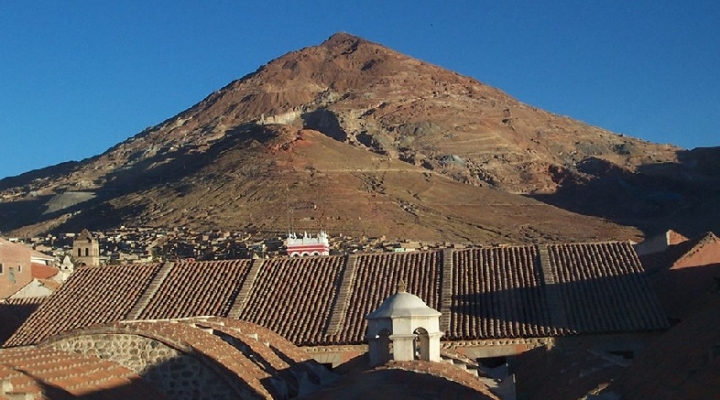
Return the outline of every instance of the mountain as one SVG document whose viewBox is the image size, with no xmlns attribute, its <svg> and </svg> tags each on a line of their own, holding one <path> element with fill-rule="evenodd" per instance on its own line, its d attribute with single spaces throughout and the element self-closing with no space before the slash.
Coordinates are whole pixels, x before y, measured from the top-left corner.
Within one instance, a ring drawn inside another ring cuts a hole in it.
<svg viewBox="0 0 720 400">
<path fill-rule="evenodd" d="M 487 242 L 510 242 L 639 238 L 644 230 L 661 229 L 657 221 L 672 223 L 688 220 L 676 208 L 700 207 L 718 193 L 703 194 L 707 184 L 716 182 L 717 165 L 697 161 L 714 157 L 620 135 L 520 103 L 498 89 L 346 33 L 338 33 L 319 45 L 287 54 L 217 91 L 189 109 L 89 159 L 55 166 L 0 180 L 0 230 L 20 234 L 36 234 L 52 230 L 100 229 L 119 225 L 184 226 L 283 232 L 290 228 L 418 239 Z"/>
</svg>

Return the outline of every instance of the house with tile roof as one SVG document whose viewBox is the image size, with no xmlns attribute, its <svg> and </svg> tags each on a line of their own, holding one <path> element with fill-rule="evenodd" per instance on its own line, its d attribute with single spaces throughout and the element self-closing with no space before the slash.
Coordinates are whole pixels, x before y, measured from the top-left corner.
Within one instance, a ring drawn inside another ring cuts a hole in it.
<svg viewBox="0 0 720 400">
<path fill-rule="evenodd" d="M 53 293 L 61 285 L 59 269 L 53 266 L 54 257 L 38 252 L 20 243 L 11 242 L 0 237 L 0 340 L 6 340 L 25 320 L 39 305 L 43 299 Z"/>
<path fill-rule="evenodd" d="M 0 237 L 0 299 L 8 298 L 31 282 L 32 280 L 31 259 L 32 249 L 21 244 L 11 242 Z"/>
<path fill-rule="evenodd" d="M 645 255 L 640 257 L 642 263 L 647 272 L 651 286 L 657 294 L 665 311 L 675 323 L 688 317 L 697 310 L 701 308 L 707 296 L 718 291 L 720 283 L 720 239 L 712 231 L 669 246 L 663 251 Z"/>
<path fill-rule="evenodd" d="M 687 237 L 673 230 L 667 230 L 665 233 L 650 237 L 639 243 L 634 246 L 638 255 L 643 256 L 649 254 L 664 252 L 668 247 L 687 241 Z"/>
<path fill-rule="evenodd" d="M 668 323 L 655 295 L 650 289 L 638 257 L 630 244 L 623 242 L 531 245 L 467 249 L 450 249 L 404 253 L 358 254 L 340 256 L 166 263 L 81 268 L 4 343 L 6 347 L 33 345 L 51 336 L 76 329 L 127 320 L 147 320 L 215 316 L 254 323 L 274 331 L 306 351 L 321 363 L 337 366 L 367 351 L 367 315 L 393 294 L 399 281 L 406 282 L 408 290 L 432 308 L 439 311 L 443 350 L 473 359 L 516 355 L 540 346 L 551 346 L 560 339 L 594 342 L 608 350 L 634 351 L 647 340 L 668 328 Z"/>
</svg>

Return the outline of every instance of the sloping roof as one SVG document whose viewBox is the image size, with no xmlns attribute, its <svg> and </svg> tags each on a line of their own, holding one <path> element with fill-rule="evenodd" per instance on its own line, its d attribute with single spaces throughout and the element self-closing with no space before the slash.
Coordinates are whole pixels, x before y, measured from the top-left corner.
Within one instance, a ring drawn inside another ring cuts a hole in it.
<svg viewBox="0 0 720 400">
<path fill-rule="evenodd" d="M 558 326 L 566 333 L 588 333 L 642 331 L 651 326 L 668 326 L 666 316 L 658 306 L 657 299 L 648 286 L 641 266 L 631 246 L 625 243 L 590 243 L 582 246 L 572 245 L 552 245 L 548 248 L 556 284 L 559 289 L 565 319 L 564 326 Z M 656 307 L 647 307 L 654 303 Z M 555 326 L 563 324 L 553 322 Z"/>
<path fill-rule="evenodd" d="M 54 256 L 48 255 L 38 251 L 31 249 L 31 258 L 37 259 L 40 260 L 52 261 L 56 261 L 56 259 Z"/>
<path fill-rule="evenodd" d="M 138 374 L 114 362 L 84 355 L 68 353 L 48 348 L 22 347 L 13 349 L 4 349 L 0 351 L 0 380 L 3 384 L 0 390 L 0 398 L 26 398 L 21 396 L 26 395 L 32 398 L 73 398 L 93 395 L 93 398 L 113 399 L 146 398 L 160 399 L 165 398 L 163 394 L 141 379 Z"/>
<path fill-rule="evenodd" d="M 494 248 L 259 260 L 218 261 L 201 263 L 159 264 L 81 268 L 7 341 L 6 346 L 33 344 L 50 335 L 95 324 L 122 320 L 208 315 L 246 320 L 273 330 L 298 345 L 363 344 L 367 326 L 366 316 L 394 292 L 400 279 L 407 283 L 407 291 L 421 298 L 429 306 L 442 312 L 441 330 L 446 331 L 445 340 L 467 340 L 497 338 L 558 336 L 575 334 L 662 330 L 668 326 L 656 299 L 649 289 L 638 259 L 629 243 L 609 242 L 559 245 L 498 247 Z"/>
<path fill-rule="evenodd" d="M 427 252 L 372 254 L 361 255 L 354 259 L 354 267 L 353 280 L 349 298 L 346 304 L 342 304 L 339 310 L 342 319 L 332 341 L 338 343 L 362 343 L 367 330 L 367 321 L 365 317 L 371 312 L 379 307 L 385 299 L 395 293 L 399 281 L 403 280 L 407 286 L 407 291 L 423 299 L 428 306 L 440 311 L 442 256 L 442 251 L 430 251 Z"/>
<path fill-rule="evenodd" d="M 58 274 L 60 270 L 57 268 L 38 263 L 31 263 L 32 278 L 43 279 L 48 279 Z"/>
<path fill-rule="evenodd" d="M 75 341 L 84 337 L 91 338 L 134 335 L 154 340 L 200 362 L 216 375 L 234 391 L 234 397 L 271 398 L 282 398 L 284 393 L 295 396 L 304 390 L 319 384 L 330 375 L 326 369 L 295 347 L 285 339 L 263 328 L 244 321 L 234 321 L 222 318 L 199 318 L 119 322 L 95 326 L 51 337 L 37 345 L 46 348 L 66 348 Z M 106 359 L 115 360 L 115 346 L 93 346 L 93 355 Z M 138 346 L 137 352 L 144 351 L 142 346 Z M 122 360 L 124 353 L 120 353 L 118 360 Z M 307 381 L 300 381 L 297 377 L 301 377 Z M 164 362 L 161 358 L 155 362 Z"/>
<path fill-rule="evenodd" d="M 261 325 L 276 332 L 299 345 L 312 345 L 325 342 L 324 334 L 340 284 L 341 275 L 345 267 L 346 257 L 312 257 L 310 258 L 281 258 L 265 260 L 257 274 L 247 295 L 247 300 L 237 318 Z"/>
<path fill-rule="evenodd" d="M 47 297 L 28 297 L 30 298 L 10 299 L 4 299 L 0 300 L 0 341 L 4 342 L 16 331 L 39 306 Z"/>
<path fill-rule="evenodd" d="M 80 268 L 46 301 L 30 317 L 7 342 L 12 345 L 31 344 L 54 334 L 95 324 L 112 322 L 127 319 L 135 303 L 139 301 L 160 268 L 161 264 L 147 264 L 143 265 L 90 267 Z"/>
<path fill-rule="evenodd" d="M 648 278 L 652 288 L 655 292 L 668 316 L 675 320 L 681 320 L 692 314 L 697 308 L 702 306 L 705 300 L 705 295 L 717 290 L 717 280 L 720 276 L 720 239 L 710 232 L 704 234 L 682 243 L 668 247 L 665 251 L 641 257 L 642 262 L 648 272 Z"/>
<path fill-rule="evenodd" d="M 477 377 L 450 364 L 416 360 L 401 362 L 392 362 L 374 369 L 348 375 L 343 379 L 313 393 L 305 398 L 312 399 L 338 399 L 342 398 L 359 399 L 367 398 L 396 400 L 407 399 L 454 399 L 499 400 Z"/>
<path fill-rule="evenodd" d="M 624 371 L 628 362 L 621 357 L 601 353 L 582 346 L 570 346 L 549 348 L 540 347 L 521 354 L 515 362 L 518 366 L 514 371 L 518 398 L 529 400 L 543 400 L 550 399 L 559 400 L 582 399 L 590 392 L 605 386 Z"/>
<path fill-rule="evenodd" d="M 555 335 L 559 333 L 553 326 L 548 307 L 542 269 L 538 262 L 538 250 L 536 246 L 515 246 L 511 247 L 463 250 L 454 252 L 453 289 L 450 325 L 448 339 L 460 339 L 541 336 Z"/>
<path fill-rule="evenodd" d="M 250 260 L 234 260 L 230 261 L 204 262 L 186 262 L 175 265 L 164 278 L 163 283 L 152 297 L 136 319 L 162 319 L 212 315 L 223 316 L 227 315 L 249 271 L 251 264 Z"/>
<path fill-rule="evenodd" d="M 83 229 L 80 234 L 79 233 L 76 237 L 76 240 L 87 240 L 91 241 L 95 240 L 95 239 L 91 232 L 87 229 Z"/>
<path fill-rule="evenodd" d="M 650 272 L 661 271 L 666 271 L 671 269 L 683 259 L 699 251 L 707 244 L 720 241 L 718 237 L 711 232 L 706 233 L 677 244 L 669 246 L 664 251 L 650 254 L 640 257 L 642 264 L 646 270 Z"/>
<path fill-rule="evenodd" d="M 673 245 L 681 243 L 688 240 L 689 238 L 673 230 L 668 230 L 665 235 L 666 236 L 666 240 L 668 245 Z"/>
</svg>

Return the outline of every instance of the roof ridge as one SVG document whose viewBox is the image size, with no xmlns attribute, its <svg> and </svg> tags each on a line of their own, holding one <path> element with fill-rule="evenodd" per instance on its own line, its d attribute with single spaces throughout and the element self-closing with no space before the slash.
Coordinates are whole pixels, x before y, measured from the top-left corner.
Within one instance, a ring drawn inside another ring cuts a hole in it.
<svg viewBox="0 0 720 400">
<path fill-rule="evenodd" d="M 338 289 L 338 293 L 335 297 L 336 302 L 331 312 L 326 332 L 326 336 L 334 336 L 338 334 L 344 323 L 345 315 L 349 306 L 350 294 L 351 287 L 352 287 L 355 280 L 355 274 L 358 257 L 357 253 L 347 255 L 343 276 L 340 281 L 340 286 Z"/>
<path fill-rule="evenodd" d="M 153 278 L 151 282 L 135 304 L 133 308 L 128 315 L 126 319 L 133 320 L 138 319 L 151 300 L 155 296 L 175 264 L 174 262 L 166 262 L 158 271 Z"/>
<path fill-rule="evenodd" d="M 265 259 L 253 259 L 249 272 L 236 296 L 230 309 L 227 316 L 232 319 L 240 319 L 243 310 L 247 303 L 247 300 L 253 288 L 261 269 L 265 263 Z"/>
<path fill-rule="evenodd" d="M 440 319 L 440 331 L 446 334 L 450 331 L 452 306 L 452 296 L 453 274 L 453 270 L 455 266 L 453 249 L 444 249 L 442 252 L 442 271 L 440 275 L 441 280 L 440 299 L 440 310 L 441 314 Z"/>
<path fill-rule="evenodd" d="M 679 262 L 689 257 L 694 254 L 707 244 L 711 242 L 716 242 L 720 240 L 712 231 L 708 231 L 703 234 L 697 236 L 684 242 L 680 243 L 674 246 L 687 246 L 687 250 L 682 253 L 673 263 L 673 267 Z"/>
<path fill-rule="evenodd" d="M 565 329 L 568 325 L 567 312 L 566 314 L 565 305 L 558 287 L 558 280 L 555 275 L 556 266 L 551 259 L 548 245 L 537 245 L 538 255 L 535 261 L 540 268 L 543 278 L 543 290 L 545 293 L 547 309 L 550 318 L 551 326 L 561 329 Z"/>
</svg>

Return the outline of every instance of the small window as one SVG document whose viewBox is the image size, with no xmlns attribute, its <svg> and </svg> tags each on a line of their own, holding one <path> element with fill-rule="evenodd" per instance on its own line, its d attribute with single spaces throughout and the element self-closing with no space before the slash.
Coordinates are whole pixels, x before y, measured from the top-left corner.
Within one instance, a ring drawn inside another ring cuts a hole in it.
<svg viewBox="0 0 720 400">
<path fill-rule="evenodd" d="M 0 263 L 0 274 L 3 274 L 3 265 L 4 264 Z"/>
<path fill-rule="evenodd" d="M 22 273 L 22 265 L 18 265 L 18 273 Z"/>
<path fill-rule="evenodd" d="M 77 256 L 80 257 L 82 256 L 82 249 L 78 248 L 77 254 L 78 252 Z"/>
<path fill-rule="evenodd" d="M 85 255 L 86 257 L 89 256 L 89 249 L 87 248 L 85 248 Z"/>
</svg>

